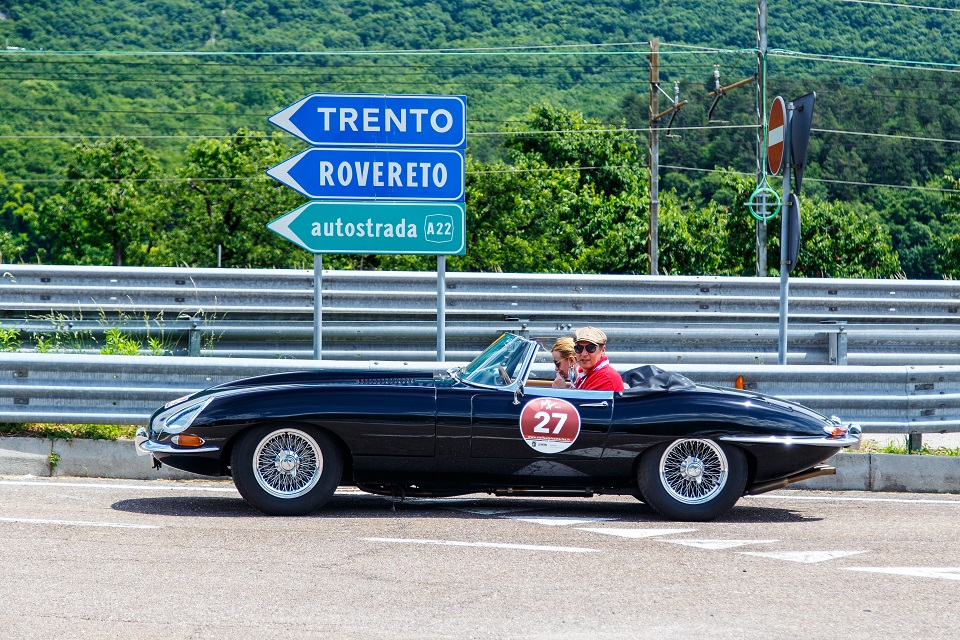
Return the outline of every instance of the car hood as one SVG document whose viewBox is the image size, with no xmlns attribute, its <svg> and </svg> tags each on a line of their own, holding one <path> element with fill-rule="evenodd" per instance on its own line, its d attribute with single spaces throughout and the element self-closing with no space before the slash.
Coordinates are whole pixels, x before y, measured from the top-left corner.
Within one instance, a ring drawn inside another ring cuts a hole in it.
<svg viewBox="0 0 960 640">
<path fill-rule="evenodd" d="M 343 384 L 378 384 L 401 383 L 405 381 L 422 380 L 427 381 L 433 379 L 433 372 L 389 371 L 324 371 L 297 371 L 263 375 L 225 382 L 209 388 L 204 392 L 213 392 L 263 386 Z"/>
<path fill-rule="evenodd" d="M 697 384 L 698 389 L 707 390 L 740 397 L 747 401 L 759 402 L 783 410 L 794 412 L 800 414 L 829 423 L 831 422 L 826 416 L 795 402 L 773 396 L 762 394 L 757 392 L 725 387 L 716 387 L 707 385 Z"/>
</svg>

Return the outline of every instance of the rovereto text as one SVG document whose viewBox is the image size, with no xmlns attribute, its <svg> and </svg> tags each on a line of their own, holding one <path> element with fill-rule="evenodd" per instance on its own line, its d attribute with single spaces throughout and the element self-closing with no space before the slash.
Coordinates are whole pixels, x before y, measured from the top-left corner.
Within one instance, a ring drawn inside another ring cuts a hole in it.
<svg viewBox="0 0 960 640">
<path fill-rule="evenodd" d="M 365 188 L 369 184 L 375 187 L 396 187 L 419 188 L 443 187 L 448 179 L 448 169 L 443 163 L 415 162 L 399 162 L 357 161 L 352 162 L 344 161 L 337 164 L 325 160 L 319 162 L 320 187 L 348 186 L 355 185 Z"/>
</svg>

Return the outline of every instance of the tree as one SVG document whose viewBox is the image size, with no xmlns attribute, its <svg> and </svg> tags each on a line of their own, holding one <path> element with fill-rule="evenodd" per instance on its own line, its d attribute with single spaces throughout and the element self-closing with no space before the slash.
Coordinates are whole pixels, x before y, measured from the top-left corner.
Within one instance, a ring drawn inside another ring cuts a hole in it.
<svg viewBox="0 0 960 640">
<path fill-rule="evenodd" d="M 865 205 L 855 205 L 843 202 L 825 202 L 817 198 L 802 201 L 801 208 L 802 221 L 801 234 L 801 245 L 796 268 L 791 272 L 791 276 L 831 278 L 886 278 L 895 277 L 902 274 L 897 252 L 893 249 L 890 235 L 879 221 L 876 213 Z M 776 232 L 769 255 L 779 255 L 779 223 Z"/>
<path fill-rule="evenodd" d="M 648 261 L 646 249 L 648 173 L 632 133 L 583 118 L 582 114 L 543 103 L 532 108 L 528 121 L 529 131 L 517 131 L 505 140 L 509 163 L 473 164 L 468 178 L 467 193 L 468 227 L 468 255 L 451 263 L 454 268 L 526 271 L 646 272 Z"/>
<path fill-rule="evenodd" d="M 266 228 L 266 224 L 298 206 L 303 200 L 294 191 L 266 176 L 265 170 L 287 158 L 288 152 L 279 133 L 267 137 L 264 133 L 243 128 L 226 139 L 204 138 L 190 145 L 186 151 L 187 161 L 180 173 L 182 177 L 167 194 L 174 215 L 160 257 L 164 263 L 202 267 L 218 267 L 218 248 L 222 267 L 303 267 L 310 261 L 309 254 L 296 249 L 287 241 Z"/>
<path fill-rule="evenodd" d="M 28 248 L 27 220 L 33 213 L 33 199 L 31 194 L 25 192 L 22 184 L 16 183 L 10 185 L 0 173 L 0 262 L 12 262 L 23 255 Z"/>
<path fill-rule="evenodd" d="M 467 255 L 451 257 L 448 265 L 455 270 L 538 272 L 570 272 L 578 266 L 583 247 L 573 221 L 578 202 L 577 192 L 579 177 L 576 172 L 548 167 L 541 159 L 516 153 L 513 164 L 499 162 L 492 165 L 472 164 L 466 190 L 467 222 Z"/>
<path fill-rule="evenodd" d="M 955 279 L 960 278 L 960 179 L 948 174 L 946 180 L 952 190 L 944 199 L 944 204 L 953 212 L 946 215 L 950 223 L 947 232 L 937 239 L 936 244 L 940 252 L 939 258 L 940 268 L 943 276 Z"/>
<path fill-rule="evenodd" d="M 153 180 L 159 176 L 159 163 L 139 141 L 125 138 L 114 138 L 104 142 L 82 143 L 74 147 L 66 172 L 68 182 L 63 192 L 44 201 L 38 211 L 27 216 L 37 229 L 51 239 L 51 258 L 53 262 L 86 264 L 141 265 L 148 261 L 166 217 L 159 203 Z"/>
</svg>

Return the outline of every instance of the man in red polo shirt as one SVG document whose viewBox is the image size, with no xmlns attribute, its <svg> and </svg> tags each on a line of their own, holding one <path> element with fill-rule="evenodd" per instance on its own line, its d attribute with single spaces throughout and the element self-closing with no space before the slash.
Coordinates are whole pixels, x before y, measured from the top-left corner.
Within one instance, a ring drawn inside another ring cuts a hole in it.
<svg viewBox="0 0 960 640">
<path fill-rule="evenodd" d="M 606 348 L 607 336 L 600 330 L 590 325 L 576 330 L 574 334 L 575 345 L 574 349 L 582 371 L 573 383 L 573 388 L 585 390 L 599 390 L 624 391 L 624 386 L 621 377 L 611 366 L 606 356 Z"/>
</svg>

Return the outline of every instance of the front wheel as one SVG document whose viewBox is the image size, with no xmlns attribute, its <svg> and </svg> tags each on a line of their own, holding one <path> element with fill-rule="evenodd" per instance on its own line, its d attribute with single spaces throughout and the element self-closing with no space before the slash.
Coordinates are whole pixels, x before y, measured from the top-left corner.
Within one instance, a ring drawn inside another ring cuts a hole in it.
<svg viewBox="0 0 960 640">
<path fill-rule="evenodd" d="M 740 449 L 708 439 L 682 439 L 656 446 L 644 454 L 638 472 L 638 485 L 645 502 L 666 518 L 683 521 L 708 521 L 726 513 L 742 495 L 746 484 L 747 474 L 746 456 Z"/>
<path fill-rule="evenodd" d="M 247 432 L 233 450 L 231 460 L 234 483 L 243 498 L 254 507 L 270 515 L 305 515 L 319 508 L 332 496 L 340 481 L 342 472 L 342 457 L 335 443 L 326 433 L 307 427 L 286 427 L 275 425 L 266 425 Z"/>
</svg>

